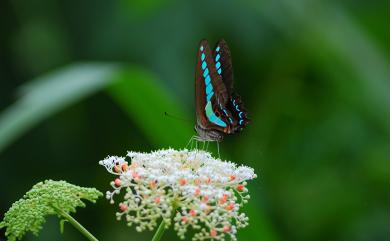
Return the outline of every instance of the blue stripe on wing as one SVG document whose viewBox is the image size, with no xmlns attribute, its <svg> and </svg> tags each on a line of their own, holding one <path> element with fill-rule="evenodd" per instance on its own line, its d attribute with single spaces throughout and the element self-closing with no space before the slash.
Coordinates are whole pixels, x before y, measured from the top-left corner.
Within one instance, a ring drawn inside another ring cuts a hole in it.
<svg viewBox="0 0 390 241">
<path fill-rule="evenodd" d="M 206 103 L 205 109 L 206 115 L 210 122 L 222 127 L 226 127 L 227 125 L 224 121 L 217 117 L 212 108 L 211 99 L 214 94 L 214 92 L 213 87 L 211 82 L 211 78 L 209 74 L 209 70 L 207 67 L 206 57 L 204 52 L 204 47 L 202 46 L 200 47 L 201 53 L 201 60 L 202 62 L 201 67 L 203 71 L 203 75 L 205 83 L 205 88 L 207 104 Z M 226 114 L 226 109 L 225 111 L 221 106 L 221 108 Z"/>
<path fill-rule="evenodd" d="M 220 46 L 216 46 L 218 47 L 214 50 L 218 53 L 217 54 L 215 58 L 215 66 L 217 70 L 217 72 L 220 76 L 222 73 L 221 64 L 219 60 L 220 60 L 220 56 L 219 52 L 220 50 Z"/>
</svg>

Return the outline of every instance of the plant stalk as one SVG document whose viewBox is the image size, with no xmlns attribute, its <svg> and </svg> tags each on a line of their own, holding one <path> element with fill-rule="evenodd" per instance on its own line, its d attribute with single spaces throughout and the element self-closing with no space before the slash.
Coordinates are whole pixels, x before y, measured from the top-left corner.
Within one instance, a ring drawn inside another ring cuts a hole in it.
<svg viewBox="0 0 390 241">
<path fill-rule="evenodd" d="M 64 218 L 76 228 L 81 233 L 88 239 L 91 241 L 98 241 L 98 239 L 92 235 L 89 231 L 76 220 L 66 212 L 56 207 L 53 207 L 57 212 L 60 215 Z"/>
<path fill-rule="evenodd" d="M 163 218 L 158 228 L 151 241 L 160 241 L 160 240 L 166 229 L 166 223 Z M 172 209 L 171 219 L 175 216 L 176 210 L 178 207 L 177 201 L 172 203 L 173 211 Z"/>
<path fill-rule="evenodd" d="M 157 230 L 152 239 L 152 241 L 160 241 L 160 240 L 166 229 L 166 224 L 164 220 L 162 220 Z"/>
</svg>

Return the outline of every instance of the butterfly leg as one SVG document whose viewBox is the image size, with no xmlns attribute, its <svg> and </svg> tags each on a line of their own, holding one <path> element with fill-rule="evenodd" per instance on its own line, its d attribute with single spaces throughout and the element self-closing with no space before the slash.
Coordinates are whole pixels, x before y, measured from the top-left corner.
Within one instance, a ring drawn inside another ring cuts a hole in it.
<svg viewBox="0 0 390 241">
<path fill-rule="evenodd" d="M 220 160 L 220 155 L 219 142 L 218 141 L 216 142 L 217 144 L 218 157 Z"/>
<path fill-rule="evenodd" d="M 198 148 L 198 140 L 196 136 L 193 136 L 193 139 L 191 143 L 191 150 L 193 150 L 195 146 L 195 150 Z"/>
<path fill-rule="evenodd" d="M 196 140 L 194 139 L 191 144 L 191 150 L 193 150 L 196 144 Z"/>
<path fill-rule="evenodd" d="M 210 142 L 208 140 L 206 146 L 206 151 L 208 151 L 209 145 Z"/>
<path fill-rule="evenodd" d="M 196 138 L 196 135 L 194 139 L 195 145 L 195 159 L 196 159 L 198 154 L 200 150 L 198 148 L 198 144 L 200 140 Z"/>
<path fill-rule="evenodd" d="M 192 136 L 188 142 L 185 148 L 187 149 L 190 145 L 191 149 L 192 149 L 194 138 L 196 136 Z"/>
<path fill-rule="evenodd" d="M 205 150 L 206 145 L 206 141 L 203 141 L 202 150 Z"/>
</svg>

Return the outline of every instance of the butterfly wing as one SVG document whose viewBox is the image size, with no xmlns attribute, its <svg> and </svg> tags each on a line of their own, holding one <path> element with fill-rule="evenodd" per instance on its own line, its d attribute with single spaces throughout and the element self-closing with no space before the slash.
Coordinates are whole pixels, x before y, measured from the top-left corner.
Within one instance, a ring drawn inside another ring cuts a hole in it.
<svg viewBox="0 0 390 241">
<path fill-rule="evenodd" d="M 249 122 L 247 115 L 247 112 L 239 95 L 235 93 L 233 87 L 234 83 L 233 70 L 230 50 L 225 40 L 221 39 L 217 44 L 213 53 L 213 57 L 218 75 L 220 75 L 224 83 L 226 88 L 229 95 L 229 99 L 225 107 L 228 111 L 226 112 L 232 115 L 228 117 L 232 120 L 231 123 L 232 127 L 230 132 L 233 133 L 241 131 Z"/>
<path fill-rule="evenodd" d="M 200 136 L 209 137 L 207 133 L 212 134 L 216 132 L 222 133 L 228 133 L 229 125 L 228 117 L 224 113 L 223 109 L 229 101 L 229 95 L 221 76 L 217 72 L 207 40 L 201 40 L 198 52 L 198 56 L 195 74 L 195 89 L 196 103 L 197 131 Z M 199 129 L 200 129 L 205 133 L 200 133 Z"/>
<path fill-rule="evenodd" d="M 233 94 L 233 85 L 234 83 L 233 70 L 230 50 L 225 40 L 221 38 L 218 42 L 213 53 L 213 57 L 217 71 L 217 72 L 221 77 L 227 89 L 229 95 Z"/>
<path fill-rule="evenodd" d="M 232 129 L 232 133 L 234 133 L 242 131 L 249 123 L 248 113 L 239 95 L 233 92 L 226 108 L 232 113 L 234 122 Z"/>
</svg>

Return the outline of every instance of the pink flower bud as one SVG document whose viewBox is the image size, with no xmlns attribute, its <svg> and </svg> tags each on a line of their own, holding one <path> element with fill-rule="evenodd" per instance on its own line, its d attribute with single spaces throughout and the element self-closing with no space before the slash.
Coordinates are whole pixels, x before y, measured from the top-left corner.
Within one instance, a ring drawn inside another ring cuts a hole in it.
<svg viewBox="0 0 390 241">
<path fill-rule="evenodd" d="M 215 229 L 211 229 L 210 232 L 210 236 L 212 237 L 216 237 L 217 235 L 217 231 Z"/>
<path fill-rule="evenodd" d="M 230 204 L 226 206 L 226 209 L 230 211 L 231 210 L 233 210 L 235 206 L 234 203 L 230 203 Z"/>
<path fill-rule="evenodd" d="M 228 199 L 228 195 L 227 194 L 223 194 L 223 196 L 219 199 L 219 203 L 222 204 L 226 203 L 226 202 Z"/>
<path fill-rule="evenodd" d="M 190 215 L 192 216 L 196 216 L 197 215 L 197 211 L 193 209 L 192 208 L 189 212 Z"/>
<path fill-rule="evenodd" d="M 121 180 L 118 178 L 117 177 L 114 181 L 114 183 L 116 187 L 120 187 L 121 185 Z"/>
<path fill-rule="evenodd" d="M 182 179 L 181 178 L 179 182 L 181 186 L 183 186 L 187 184 L 187 180 L 183 178 Z"/>
<path fill-rule="evenodd" d="M 226 224 L 223 228 L 223 231 L 226 232 L 230 232 L 231 231 L 231 227 L 227 225 Z"/>
<path fill-rule="evenodd" d="M 114 167 L 114 171 L 117 173 L 120 173 L 121 169 L 119 165 L 115 165 Z"/>
<path fill-rule="evenodd" d="M 211 178 L 209 176 L 206 180 L 206 184 L 210 184 L 211 182 Z"/>
<path fill-rule="evenodd" d="M 122 169 L 123 171 L 127 171 L 128 169 L 128 164 L 126 161 L 123 165 L 122 163 Z"/>
<path fill-rule="evenodd" d="M 126 212 L 128 210 L 128 206 L 126 204 L 122 203 L 118 205 L 120 206 L 119 207 L 122 212 Z"/>
<path fill-rule="evenodd" d="M 201 190 L 198 188 L 196 189 L 195 190 L 195 194 L 196 196 L 200 195 Z"/>
</svg>

